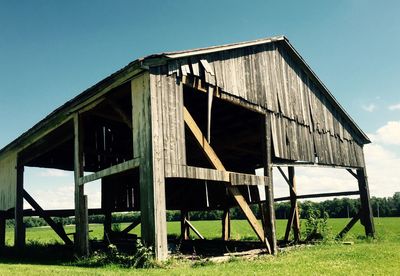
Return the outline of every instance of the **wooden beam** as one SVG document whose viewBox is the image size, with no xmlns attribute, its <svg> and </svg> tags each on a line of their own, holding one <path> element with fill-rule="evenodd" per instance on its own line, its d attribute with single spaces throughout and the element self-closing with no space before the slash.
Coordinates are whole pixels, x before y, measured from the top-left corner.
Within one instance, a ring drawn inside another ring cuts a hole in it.
<svg viewBox="0 0 400 276">
<path fill-rule="evenodd" d="M 24 154 L 23 160 L 21 160 L 22 164 L 25 165 L 29 163 L 39 157 L 42 156 L 47 153 L 61 145 L 68 141 L 74 137 L 73 134 L 69 134 L 65 136 L 54 142 L 49 143 L 45 142 L 41 145 L 36 147 L 34 144 L 34 153 L 29 153 L 29 155 Z"/>
<path fill-rule="evenodd" d="M 184 240 L 188 240 L 190 239 L 190 235 L 189 231 L 190 227 L 189 226 L 186 222 L 187 221 L 189 221 L 189 215 L 188 211 L 184 210 L 181 210 L 181 239 Z"/>
<path fill-rule="evenodd" d="M 218 170 L 222 171 L 226 171 L 224 166 L 215 152 L 209 144 L 202 133 L 200 129 L 187 109 L 184 106 L 184 120 L 196 139 L 198 143 L 203 150 L 211 164 Z M 245 199 L 238 188 L 232 185 L 228 187 L 228 190 L 238 204 L 241 209 L 245 215 L 252 228 L 255 232 L 260 240 L 265 243 L 270 253 L 271 251 L 269 243 L 266 239 L 262 228 L 259 224 L 256 217 L 251 210 Z"/>
<path fill-rule="evenodd" d="M 290 166 L 297 167 L 316 168 L 322 168 L 341 169 L 357 169 L 360 167 L 350 166 L 330 165 L 319 164 L 315 163 L 295 162 L 286 162 L 288 163 L 276 161 L 275 162 L 273 165 L 273 167 L 292 167 Z"/>
<path fill-rule="evenodd" d="M 135 218 L 132 223 L 123 230 L 122 229 L 121 233 L 127 234 L 141 223 L 141 216 L 139 216 Z"/>
<path fill-rule="evenodd" d="M 370 200 L 370 196 L 369 192 L 368 181 L 365 168 L 361 168 L 363 169 L 357 169 L 357 176 L 360 195 L 360 201 L 361 205 L 360 218 L 362 225 L 364 225 L 366 235 L 369 236 L 374 237 L 375 233 L 375 229 L 374 225 L 373 216 Z"/>
<path fill-rule="evenodd" d="M 281 167 L 277 166 L 279 167 L 277 167 L 282 176 L 288 185 L 290 189 L 290 192 L 294 193 L 292 192 L 296 193 L 293 189 L 291 183 L 289 179 L 284 172 Z"/>
<path fill-rule="evenodd" d="M 357 179 L 358 179 L 357 173 L 353 172 L 353 170 L 351 169 L 346 169 L 351 175 Z"/>
<path fill-rule="evenodd" d="M 43 212 L 46 216 L 51 217 L 70 217 L 75 215 L 75 209 L 57 209 L 53 210 L 43 210 Z M 39 214 L 36 210 L 30 209 L 24 209 L 23 212 L 23 217 L 39 216 Z M 88 209 L 89 216 L 90 215 L 95 215 L 104 214 L 103 210 L 101 209 L 96 208 L 94 209 Z M 14 217 L 14 212 L 15 214 L 14 208 L 3 213 L 6 219 L 13 219 Z"/>
<path fill-rule="evenodd" d="M 313 194 L 297 195 L 296 198 L 299 199 L 313 198 L 326 197 L 344 196 L 353 195 L 358 195 L 361 193 L 358 191 L 348 191 L 344 192 L 340 192 L 324 193 Z M 290 197 L 282 197 L 278 198 L 275 198 L 274 201 L 277 202 L 290 200 Z"/>
<path fill-rule="evenodd" d="M 226 241 L 230 240 L 231 230 L 230 212 L 229 208 L 228 208 L 224 210 L 222 217 L 222 240 Z"/>
<path fill-rule="evenodd" d="M 18 164 L 16 170 L 17 168 L 17 175 L 16 196 L 16 200 L 14 212 L 15 225 L 14 238 L 14 247 L 18 249 L 18 250 L 22 250 L 24 248 L 25 244 L 25 225 L 23 221 L 23 183 L 24 167 Z M 18 160 L 17 163 L 19 162 Z"/>
<path fill-rule="evenodd" d="M 300 241 L 300 219 L 298 207 L 297 203 L 296 184 L 295 171 L 294 167 L 288 167 L 288 170 L 289 180 L 291 184 L 290 187 L 290 191 L 291 205 L 294 210 L 292 225 L 294 237 L 294 241 L 296 242 Z"/>
<path fill-rule="evenodd" d="M 224 171 L 212 169 L 197 167 L 182 165 L 170 164 L 166 164 L 166 168 L 165 175 L 166 178 L 182 178 L 202 180 L 206 180 L 224 182 L 230 183 L 233 185 L 266 185 L 268 179 L 264 176 L 259 176 L 251 174 L 240 173 L 236 172 Z"/>
<path fill-rule="evenodd" d="M 276 224 L 274 201 L 273 183 L 272 154 L 272 143 L 271 114 L 266 112 L 262 126 L 263 131 L 265 135 L 263 139 L 262 138 L 263 144 L 264 172 L 264 176 L 268 177 L 268 184 L 265 191 L 266 195 L 265 210 L 265 226 L 264 230 L 270 245 L 271 245 L 270 253 L 276 256 L 278 249 L 276 234 L 276 229 L 275 222 Z"/>
<path fill-rule="evenodd" d="M 344 228 L 336 237 L 336 239 L 340 239 L 344 237 L 356 223 L 360 218 L 360 213 L 358 212 L 350 221 Z"/>
<path fill-rule="evenodd" d="M 35 209 L 39 216 L 45 220 L 47 224 L 51 227 L 64 242 L 67 245 L 73 245 L 72 241 L 69 238 L 66 234 L 66 233 L 62 225 L 60 225 L 54 222 L 52 218 L 46 215 L 46 214 L 39 204 L 24 190 L 23 192 L 23 196 L 28 203 Z"/>
<path fill-rule="evenodd" d="M 189 221 L 185 219 L 185 223 L 188 227 L 189 225 L 189 228 L 193 230 L 193 231 L 200 239 L 204 240 L 204 238 L 201 234 L 190 222 L 191 221 Z"/>
<path fill-rule="evenodd" d="M 74 168 L 75 190 L 74 196 L 75 198 L 75 215 L 76 233 L 74 237 L 75 250 L 78 255 L 83 256 L 88 256 L 89 252 L 88 218 L 87 203 L 87 198 L 84 194 L 84 186 L 79 183 L 81 178 L 84 174 L 83 167 L 83 129 L 80 118 L 79 114 L 76 113 L 74 116 Z"/>
<path fill-rule="evenodd" d="M 145 245 L 153 245 L 156 260 L 163 260 L 167 258 L 168 254 L 166 216 L 164 160 L 164 151 L 162 125 L 162 97 L 156 94 L 156 90 L 157 81 L 154 76 L 147 72 L 142 75 L 133 79 L 131 83 L 132 103 L 133 141 L 133 150 L 134 158 L 140 158 L 140 164 L 139 169 L 140 181 L 141 232 Z"/>
<path fill-rule="evenodd" d="M 110 167 L 94 173 L 86 176 L 81 177 L 79 180 L 79 185 L 83 185 L 83 184 L 97 180 L 107 176 L 110 176 L 116 174 L 133 169 L 139 167 L 140 163 L 140 159 L 139 158 L 135 158 L 135 159 L 130 160 Z"/>
</svg>

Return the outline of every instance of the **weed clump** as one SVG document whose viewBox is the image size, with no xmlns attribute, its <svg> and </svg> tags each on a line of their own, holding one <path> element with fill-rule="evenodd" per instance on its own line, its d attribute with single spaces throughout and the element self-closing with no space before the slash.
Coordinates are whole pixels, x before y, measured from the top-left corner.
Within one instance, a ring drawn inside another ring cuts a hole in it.
<svg viewBox="0 0 400 276">
<path fill-rule="evenodd" d="M 316 208 L 311 207 L 308 211 L 305 223 L 305 231 L 306 241 L 310 242 L 321 241 L 326 240 L 328 237 L 328 213 L 324 211 L 323 212 L 319 210 Z"/>
<path fill-rule="evenodd" d="M 112 244 L 108 246 L 108 251 L 96 251 L 88 257 L 82 258 L 76 261 L 75 265 L 79 266 L 90 267 L 99 267 L 109 265 L 115 265 L 126 268 L 149 268 L 156 267 L 156 263 L 154 260 L 153 252 L 151 247 L 147 247 L 142 244 L 140 240 L 136 240 L 136 249 L 134 254 L 130 255 L 120 252 L 115 245 Z"/>
</svg>

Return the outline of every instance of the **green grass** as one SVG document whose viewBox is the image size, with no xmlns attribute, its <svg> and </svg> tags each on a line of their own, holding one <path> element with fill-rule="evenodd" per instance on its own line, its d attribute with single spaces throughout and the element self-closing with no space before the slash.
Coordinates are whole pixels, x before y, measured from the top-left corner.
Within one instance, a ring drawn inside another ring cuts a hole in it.
<svg viewBox="0 0 400 276">
<path fill-rule="evenodd" d="M 11 262 L 0 258 L 1 262 L 9 262 L 0 264 L 0 275 L 20 275 L 24 274 L 35 275 L 62 274 L 67 275 L 113 275 L 132 274 L 163 275 L 167 274 L 176 275 L 202 275 L 206 274 L 219 275 L 252 275 L 271 274 L 286 275 L 290 274 L 313 275 L 319 274 L 342 275 L 348 274 L 353 275 L 395 275 L 400 273 L 400 218 L 381 218 L 375 220 L 377 239 L 373 240 L 363 239 L 364 232 L 362 227 L 358 222 L 348 235 L 345 240 L 355 241 L 353 245 L 345 245 L 333 242 L 321 245 L 302 247 L 281 253 L 277 257 L 265 256 L 259 257 L 254 260 L 234 260 L 220 264 L 211 264 L 207 262 L 195 264 L 189 261 L 175 260 L 165 264 L 163 268 L 145 270 L 141 269 L 125 269 L 115 266 L 109 266 L 98 268 L 85 268 L 72 266 L 67 263 L 57 263 L 52 265 L 18 263 L 17 259 Z M 42 243 L 53 243 L 57 241 L 61 242 L 49 228 L 27 228 L 27 240 L 36 240 Z M 219 237 L 221 229 L 219 221 L 197 221 L 193 223 L 205 237 L 210 239 Z M 256 238 L 246 221 L 232 221 L 232 238 L 252 239 Z M 349 219 L 329 219 L 328 224 L 331 230 L 332 236 L 340 231 Z M 91 238 L 102 239 L 102 225 L 90 225 Z M 170 222 L 168 226 L 168 234 L 178 234 L 180 230 L 179 222 Z M 277 220 L 277 236 L 282 238 L 287 221 Z M 12 245 L 12 230 L 7 228 L 7 244 Z M 65 231 L 73 232 L 75 228 L 68 226 Z M 139 234 L 139 227 L 130 233 Z"/>
</svg>

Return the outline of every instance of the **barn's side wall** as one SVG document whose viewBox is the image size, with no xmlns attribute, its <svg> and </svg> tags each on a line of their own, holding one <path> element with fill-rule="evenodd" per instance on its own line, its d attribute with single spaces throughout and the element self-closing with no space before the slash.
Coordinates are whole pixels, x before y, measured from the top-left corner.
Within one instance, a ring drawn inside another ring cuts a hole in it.
<svg viewBox="0 0 400 276">
<path fill-rule="evenodd" d="M 317 155 L 319 164 L 359 167 L 364 166 L 362 146 L 363 138 L 357 132 L 349 119 L 344 115 L 327 95 L 323 88 L 300 62 L 296 60 L 282 44 L 273 43 L 208 54 L 171 60 L 168 65 L 168 75 L 175 75 L 180 79 L 195 77 L 212 86 L 218 87 L 221 94 L 233 96 L 248 103 L 256 105 L 271 114 L 272 139 L 275 157 L 287 160 L 314 162 Z"/>
<path fill-rule="evenodd" d="M 0 210 L 4 211 L 15 207 L 16 199 L 17 174 L 17 152 L 8 152 L 0 157 Z"/>
<path fill-rule="evenodd" d="M 155 95 L 160 98 L 162 113 L 162 128 L 163 134 L 164 156 L 166 170 L 172 170 L 171 174 L 175 174 L 176 166 L 170 166 L 173 165 L 185 165 L 186 162 L 185 138 L 183 112 L 183 87 L 182 83 L 177 83 L 176 78 L 167 76 L 166 66 L 162 67 L 157 67 L 150 70 L 150 80 L 155 91 Z"/>
</svg>

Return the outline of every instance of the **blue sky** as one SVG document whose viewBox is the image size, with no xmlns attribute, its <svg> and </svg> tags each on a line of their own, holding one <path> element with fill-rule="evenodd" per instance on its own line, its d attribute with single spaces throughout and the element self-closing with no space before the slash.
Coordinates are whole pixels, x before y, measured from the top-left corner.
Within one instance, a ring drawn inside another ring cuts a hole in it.
<svg viewBox="0 0 400 276">
<path fill-rule="evenodd" d="M 365 150 L 370 172 L 371 192 L 376 195 L 389 196 L 400 187 L 400 181 L 393 175 L 385 181 L 384 176 L 400 166 L 400 94 L 398 83 L 400 72 L 400 30 L 400 1 L 302 1 L 93 1 L 0 1 L 0 149 L 57 107 L 136 58 L 153 53 L 215 45 L 278 35 L 285 35 L 362 129 L 372 137 L 375 143 Z M 31 184 L 34 189 L 40 190 L 45 184 Z M 304 179 L 308 184 L 313 180 Z M 305 172 L 306 177 L 313 177 Z"/>
</svg>

